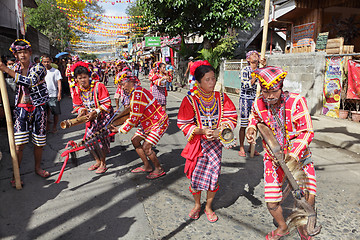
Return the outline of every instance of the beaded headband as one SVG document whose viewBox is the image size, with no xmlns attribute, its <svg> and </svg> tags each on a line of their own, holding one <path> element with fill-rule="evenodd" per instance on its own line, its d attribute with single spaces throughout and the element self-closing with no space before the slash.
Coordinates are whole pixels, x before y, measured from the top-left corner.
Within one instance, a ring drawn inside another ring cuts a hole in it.
<svg viewBox="0 0 360 240">
<path fill-rule="evenodd" d="M 30 50 L 31 52 L 31 46 L 30 42 L 26 41 L 28 40 L 22 39 L 16 39 L 11 45 L 9 49 L 12 53 L 16 53 L 17 51 L 24 50 Z M 21 41 L 26 43 L 26 45 L 24 46 L 15 45 L 16 42 L 20 42 Z"/>
<path fill-rule="evenodd" d="M 261 88 L 264 89 L 273 90 L 277 90 L 283 87 L 283 82 L 287 74 L 287 72 L 283 70 L 283 69 L 279 67 L 267 66 L 268 67 L 261 68 L 254 71 L 251 75 L 251 76 L 256 78 L 259 79 Z"/>
<path fill-rule="evenodd" d="M 260 57 L 259 51 L 258 53 L 256 50 L 253 50 L 246 53 L 246 59 L 248 59 L 251 55 L 255 53 L 256 54 Z"/>
</svg>

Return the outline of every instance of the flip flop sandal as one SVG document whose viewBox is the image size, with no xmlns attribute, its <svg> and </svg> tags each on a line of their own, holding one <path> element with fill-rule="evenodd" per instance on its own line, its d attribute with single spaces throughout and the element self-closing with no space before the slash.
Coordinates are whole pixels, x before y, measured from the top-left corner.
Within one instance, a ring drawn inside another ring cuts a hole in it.
<svg viewBox="0 0 360 240">
<path fill-rule="evenodd" d="M 197 210 L 195 211 L 192 209 L 189 214 L 189 216 L 190 218 L 195 220 L 199 219 L 199 216 L 200 210 Z"/>
<path fill-rule="evenodd" d="M 146 172 L 150 173 L 152 171 L 147 171 L 141 167 L 137 167 L 139 168 L 136 168 L 132 170 L 131 169 L 131 173 L 139 173 Z"/>
<path fill-rule="evenodd" d="M 104 173 L 109 169 L 105 167 L 106 168 L 102 167 L 98 167 L 98 169 L 94 172 L 97 174 L 102 174 Z"/>
<path fill-rule="evenodd" d="M 211 213 L 211 214 L 206 212 L 204 209 L 204 212 L 206 215 L 209 222 L 213 223 L 217 221 L 218 219 L 217 215 L 215 219 L 211 218 L 215 215 L 215 212 Z"/>
<path fill-rule="evenodd" d="M 310 236 L 307 237 L 301 234 L 301 230 L 300 232 L 299 228 L 298 226 L 297 231 L 301 239 L 302 240 L 311 240 L 314 239 Z"/>
<path fill-rule="evenodd" d="M 94 164 L 95 165 L 91 165 L 88 169 L 90 171 L 91 171 L 95 170 L 99 168 L 99 166 Z"/>
<path fill-rule="evenodd" d="M 42 170 L 40 173 L 36 171 L 36 174 L 40 176 L 40 177 L 47 178 L 50 176 L 50 173 L 45 170 Z"/>
<path fill-rule="evenodd" d="M 164 170 L 162 173 L 157 174 L 153 172 L 149 173 L 150 174 L 145 177 L 148 179 L 152 179 L 150 180 L 156 179 L 167 174 L 166 173 Z"/>
<path fill-rule="evenodd" d="M 239 150 L 238 155 L 242 157 L 246 157 L 246 155 L 245 151 L 240 151 Z"/>
<path fill-rule="evenodd" d="M 289 234 L 289 232 L 288 232 L 284 234 L 280 234 L 276 233 L 275 235 L 275 231 L 271 231 L 273 232 L 267 234 L 266 236 L 266 240 L 276 240 L 280 239 L 285 236 Z M 276 237 L 276 239 L 273 238 Z M 271 237 L 270 235 L 271 233 Z"/>
<path fill-rule="evenodd" d="M 14 188 L 16 187 L 15 180 L 14 179 L 10 181 L 11 186 Z M 24 186 L 24 183 L 21 179 L 21 185 Z"/>
</svg>

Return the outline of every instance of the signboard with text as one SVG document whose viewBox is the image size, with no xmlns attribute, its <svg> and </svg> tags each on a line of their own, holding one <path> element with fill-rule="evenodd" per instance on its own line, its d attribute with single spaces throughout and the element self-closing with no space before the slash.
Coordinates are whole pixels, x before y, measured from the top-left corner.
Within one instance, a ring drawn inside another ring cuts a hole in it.
<svg viewBox="0 0 360 240">
<path fill-rule="evenodd" d="M 311 23 L 304 24 L 302 25 L 294 26 L 293 29 L 293 45 L 296 47 L 299 41 L 299 44 L 304 44 L 300 42 L 303 39 L 314 39 L 315 29 L 315 23 L 313 22 Z"/>
<path fill-rule="evenodd" d="M 161 41 L 160 37 L 145 37 L 145 47 L 157 47 L 161 46 Z"/>
</svg>

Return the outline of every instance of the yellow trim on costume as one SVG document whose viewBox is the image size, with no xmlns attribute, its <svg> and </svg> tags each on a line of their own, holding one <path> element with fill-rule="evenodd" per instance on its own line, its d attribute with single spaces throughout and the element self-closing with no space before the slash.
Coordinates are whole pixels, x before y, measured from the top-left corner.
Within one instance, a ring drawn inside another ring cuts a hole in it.
<svg viewBox="0 0 360 240">
<path fill-rule="evenodd" d="M 269 83 L 264 80 L 260 75 L 255 73 L 254 71 L 252 74 L 251 72 L 251 76 L 254 77 L 258 78 L 263 86 L 268 89 L 278 82 L 280 79 L 284 79 L 286 77 L 287 73 L 288 72 L 284 72 L 279 75 Z"/>
</svg>

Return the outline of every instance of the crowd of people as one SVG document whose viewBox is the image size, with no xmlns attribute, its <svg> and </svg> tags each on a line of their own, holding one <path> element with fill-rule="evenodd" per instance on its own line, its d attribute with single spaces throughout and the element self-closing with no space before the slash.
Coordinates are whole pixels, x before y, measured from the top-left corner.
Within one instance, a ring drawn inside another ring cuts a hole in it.
<svg viewBox="0 0 360 240">
<path fill-rule="evenodd" d="M 34 145 L 35 173 L 46 179 L 52 174 L 41 168 L 42 153 L 48 131 L 55 132 L 61 112 L 60 103 L 63 93 L 67 88 L 73 101 L 73 113 L 77 113 L 77 118 L 85 118 L 86 126 L 84 139 L 90 139 L 95 133 L 105 129 L 109 137 L 97 144 L 90 144 L 87 149 L 96 162 L 87 169 L 101 175 L 108 170 L 106 166 L 106 155 L 110 150 L 110 143 L 114 140 L 113 133 L 128 133 L 132 128 L 137 127 L 131 141 L 144 165 L 131 170 L 132 173 L 147 173 L 146 178 L 155 179 L 167 175 L 153 149 L 158 143 L 169 127 L 169 118 L 166 112 L 167 98 L 168 91 L 172 90 L 175 68 L 168 63 L 156 62 L 151 66 L 148 61 L 141 66 L 136 62 L 129 66 L 125 60 L 106 62 L 95 61 L 91 63 L 81 61 L 77 55 L 67 61 L 63 59 L 54 64 L 50 56 L 44 55 L 36 63 L 31 61 L 31 44 L 26 40 L 18 39 L 9 47 L 16 59 L 6 64 L 0 62 L 0 70 L 12 77 L 16 84 L 14 116 L 14 128 L 16 151 L 20 167 L 25 144 L 29 142 L 29 135 Z M 198 219 L 201 211 L 201 192 L 206 191 L 206 203 L 204 212 L 209 222 L 216 222 L 218 217 L 212 208 L 214 197 L 220 186 L 219 181 L 223 147 L 227 146 L 221 134 L 225 128 L 234 131 L 238 120 L 237 109 L 226 93 L 214 91 L 216 82 L 215 69 L 206 61 L 195 61 L 191 58 L 188 67 L 190 90 L 181 103 L 177 117 L 177 125 L 184 134 L 187 143 L 181 155 L 186 159 L 184 172 L 190 181 L 189 190 L 194 199 L 194 204 L 189 213 L 190 219 Z M 316 191 L 316 176 L 309 146 L 314 134 L 305 98 L 300 95 L 283 91 L 283 82 L 287 73 L 278 67 L 266 66 L 259 69 L 259 63 L 266 65 L 266 61 L 254 50 L 245 55 L 249 65 L 241 71 L 239 85 L 240 132 L 239 130 L 240 147 L 239 156 L 245 157 L 244 141 L 245 136 L 250 144 L 255 142 L 257 123 L 264 123 L 270 128 L 286 155 L 287 162 L 292 160 L 299 164 L 306 177 L 305 185 L 303 190 L 308 202 L 314 207 Z M 264 142 L 264 172 L 265 200 L 269 211 L 279 226 L 267 235 L 266 239 L 279 239 L 290 232 L 282 214 L 281 203 L 283 199 L 282 188 L 284 173 L 268 146 Z M 114 115 L 122 109 L 128 109 L 129 116 L 124 123 L 119 126 L 109 124 Z M 112 107 L 110 95 L 106 86 L 113 75 L 117 89 L 114 96 L 116 107 Z M 138 77 L 141 70 L 150 82 L 150 89 L 143 88 Z M 303 225 L 298 228 L 301 239 L 311 239 Z M 54 116 L 51 129 L 48 124 L 50 113 Z M 259 83 L 262 93 L 256 97 L 256 87 Z M 11 185 L 15 184 L 12 178 Z"/>
</svg>

